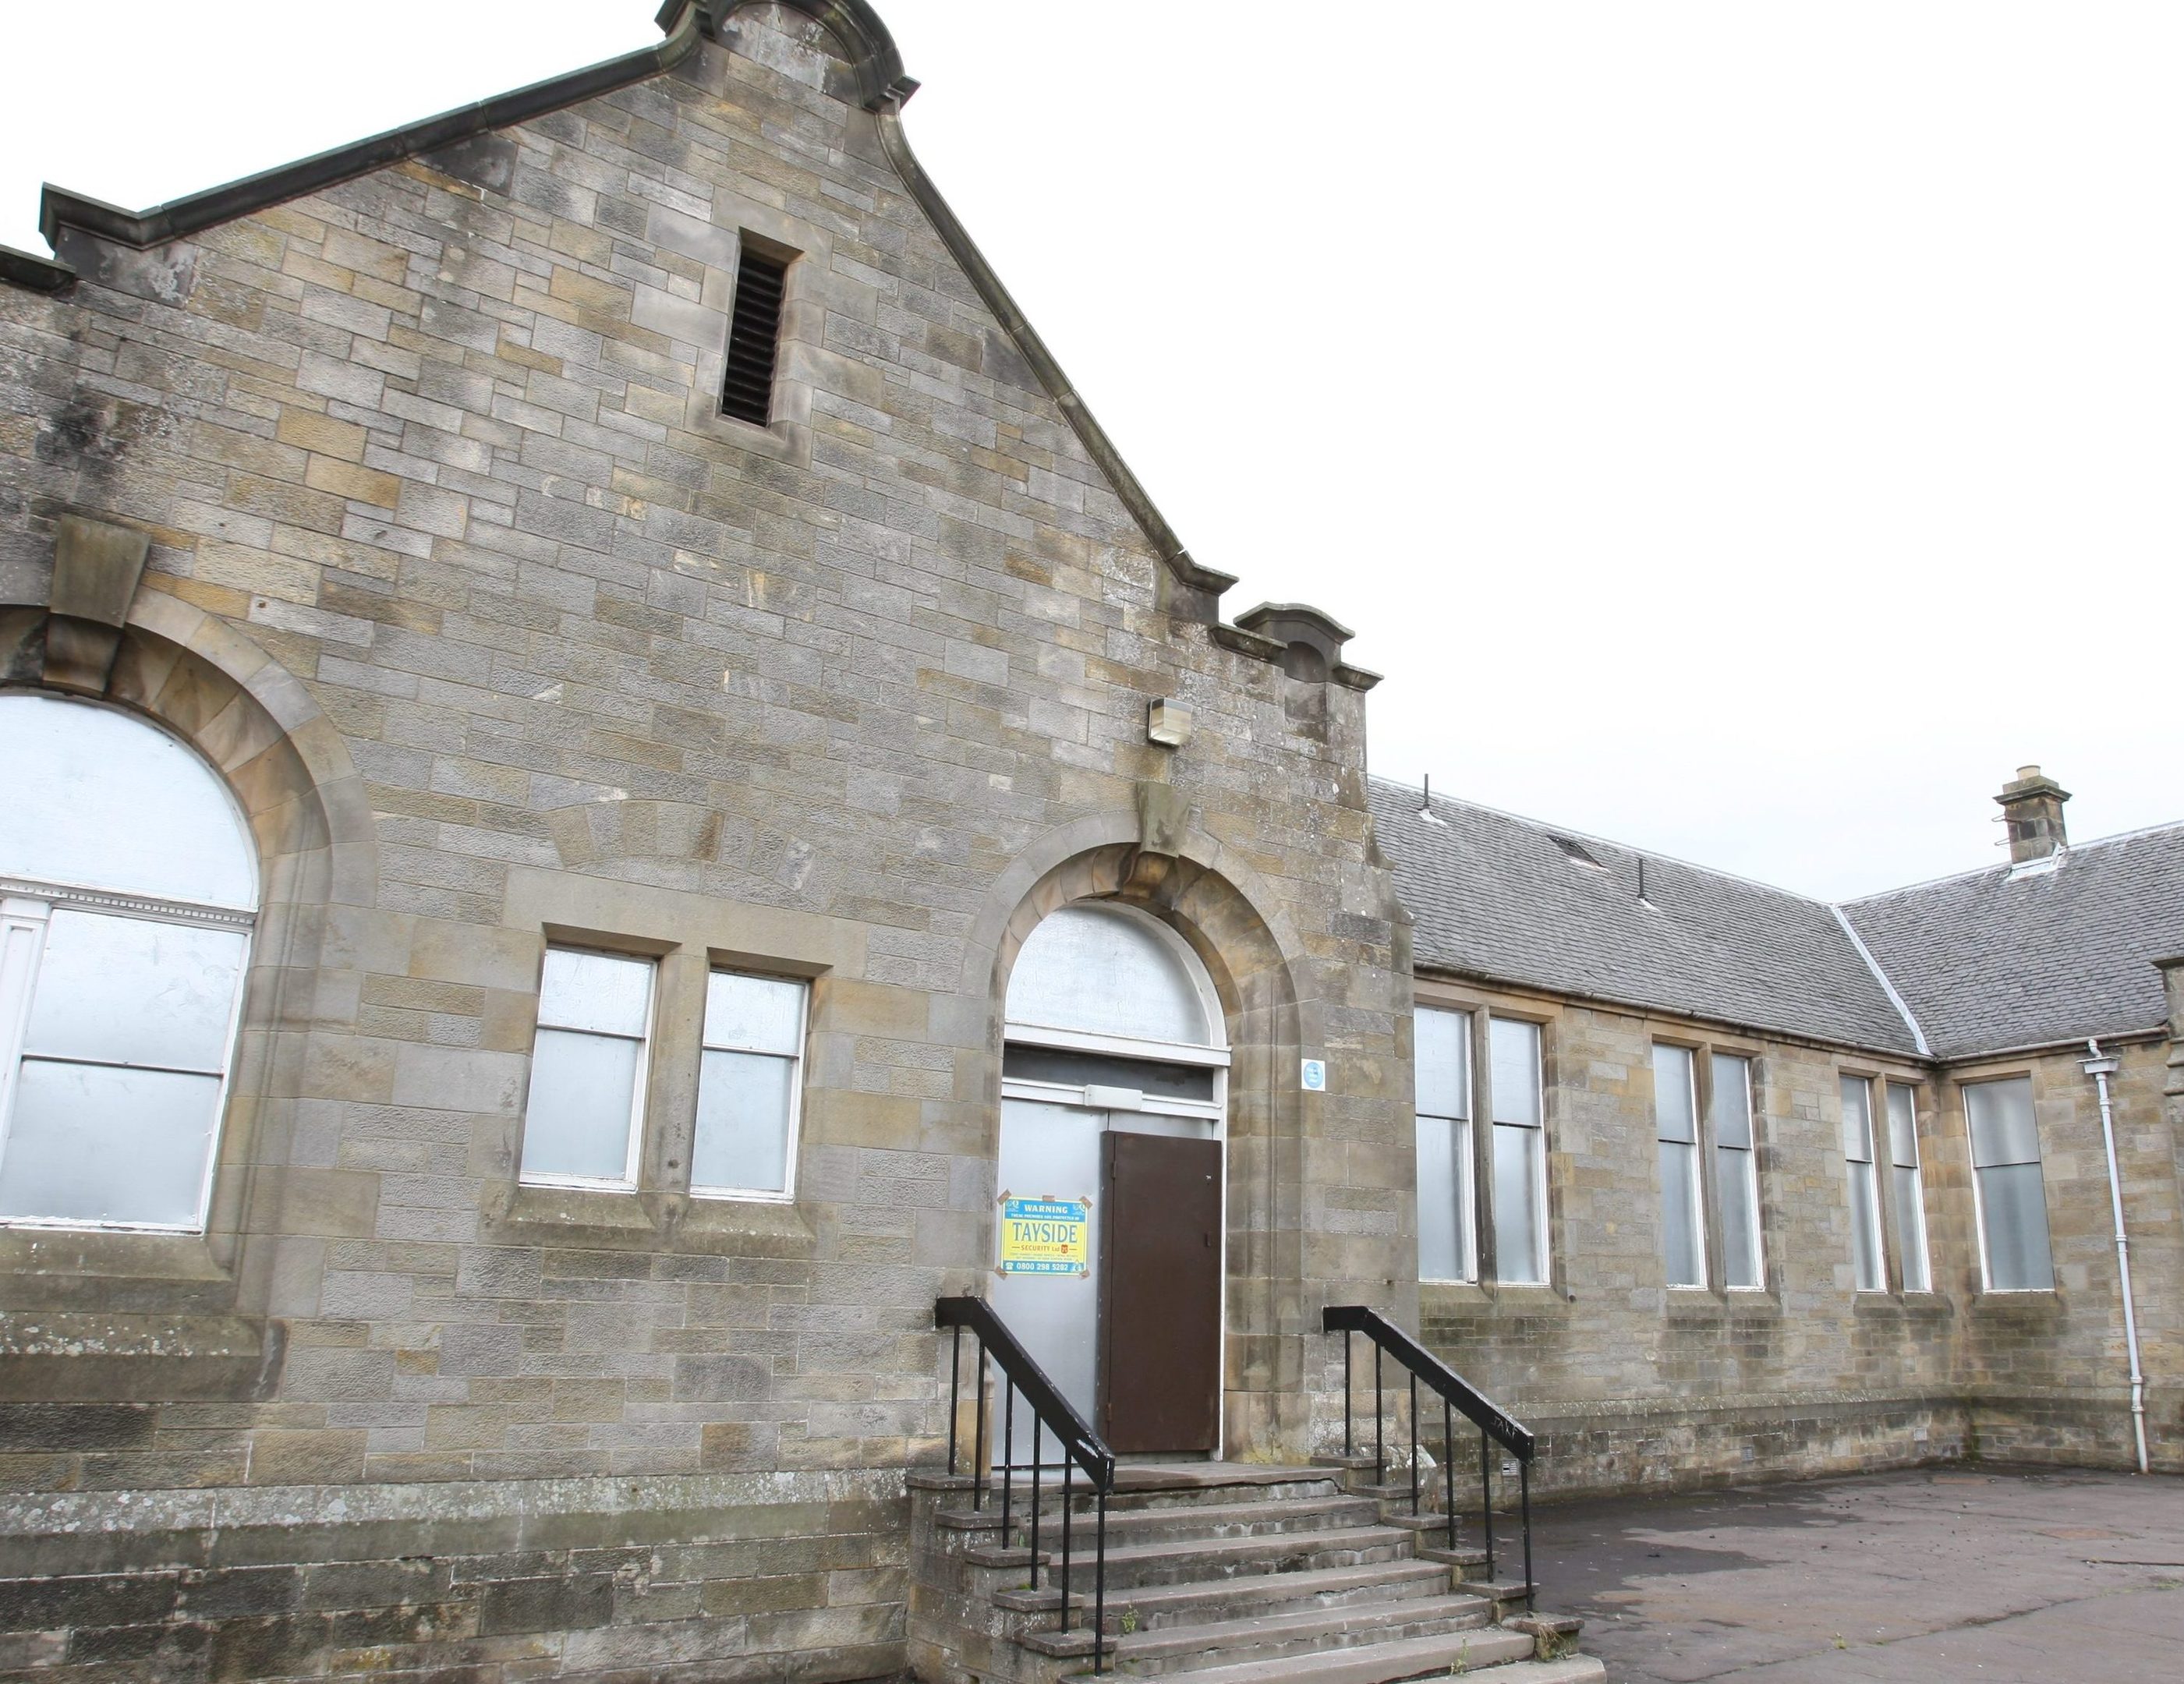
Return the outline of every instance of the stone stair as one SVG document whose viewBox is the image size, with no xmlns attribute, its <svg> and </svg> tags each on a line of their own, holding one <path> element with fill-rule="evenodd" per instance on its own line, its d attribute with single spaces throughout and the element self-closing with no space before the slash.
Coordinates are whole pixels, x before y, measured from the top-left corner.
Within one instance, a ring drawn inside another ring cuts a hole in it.
<svg viewBox="0 0 2184 1684">
<path fill-rule="evenodd" d="M 1376 1684 L 1492 1668 L 1496 1684 L 1594 1684 L 1604 1676 L 1598 1662 L 1574 1653 L 1577 1622 L 1525 1613 L 1522 1585 L 1484 1581 L 1484 1555 L 1462 1539 L 1449 1551 L 1445 1517 L 1409 1514 L 1410 1484 L 1372 1486 L 1370 1458 L 1328 1458 L 1311 1467 L 1277 1468 L 1212 1463 L 1123 1466 L 1108 1506 L 1105 1613 L 1108 1670 L 1125 1678 L 1188 1677 L 1189 1684 Z M 1061 1627 L 1060 1480 L 1050 1473 L 1041 1488 L 1038 1586 L 1033 1588 L 1028 1476 L 1014 1480 L 1010 1528 L 1001 1528 L 998 1480 L 975 1510 L 971 1478 L 912 1475 L 911 1661 L 925 1684 L 1046 1684 L 1091 1672 L 1095 1514 L 1079 1479 L 1069 1524 L 1072 1630 Z"/>
</svg>

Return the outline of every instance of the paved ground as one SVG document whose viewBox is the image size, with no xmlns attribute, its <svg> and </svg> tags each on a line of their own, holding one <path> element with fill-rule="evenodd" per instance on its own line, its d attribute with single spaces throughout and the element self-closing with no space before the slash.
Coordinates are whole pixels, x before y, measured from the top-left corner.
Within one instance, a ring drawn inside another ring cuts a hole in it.
<svg viewBox="0 0 2184 1684">
<path fill-rule="evenodd" d="M 1721 1679 L 1747 1684 L 1849 1684 L 1852 1680 L 1904 1683 L 2178 1684 L 2184 1680 L 2184 1480 L 2086 1472 L 1918 1471 L 1672 1497 L 1542 1506 L 1535 1526 L 1542 1607 L 1585 1616 L 1584 1649 L 1604 1659 L 1611 1684 L 1682 1684 Z"/>
</svg>

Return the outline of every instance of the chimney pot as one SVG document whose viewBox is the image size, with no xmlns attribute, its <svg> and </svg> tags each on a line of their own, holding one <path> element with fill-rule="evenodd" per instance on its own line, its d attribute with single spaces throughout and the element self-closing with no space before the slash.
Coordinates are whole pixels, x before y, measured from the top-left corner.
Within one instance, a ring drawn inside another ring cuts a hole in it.
<svg viewBox="0 0 2184 1684">
<path fill-rule="evenodd" d="M 2008 783 L 1995 799 L 2003 810 L 2013 863 L 2024 863 L 2051 857 L 2068 847 L 2063 807 L 2071 795 L 2035 764 L 2020 767 L 2017 778 Z"/>
</svg>

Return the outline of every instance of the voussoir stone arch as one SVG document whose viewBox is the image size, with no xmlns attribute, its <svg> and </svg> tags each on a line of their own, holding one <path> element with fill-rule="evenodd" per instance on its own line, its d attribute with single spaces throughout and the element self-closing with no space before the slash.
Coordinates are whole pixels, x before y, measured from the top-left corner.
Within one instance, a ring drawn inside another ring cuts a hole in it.
<svg viewBox="0 0 2184 1684">
<path fill-rule="evenodd" d="M 257 854 L 259 898 L 209 1207 L 203 1235 L 136 1246 L 147 1279 L 187 1274 L 196 1302 L 203 1302 L 206 1269 L 238 1292 L 254 1274 L 240 1265 L 249 1235 L 280 1234 L 290 1228 L 287 1140 L 314 1032 L 354 1029 L 355 992 L 326 985 L 329 966 L 377 901 L 376 830 L 364 782 L 338 733 L 302 681 L 248 636 L 193 605 L 157 589 L 138 589 L 129 602 L 101 678 L 58 687 L 42 677 L 42 652 L 58 619 L 42 602 L 0 608 L 0 684 L 120 709 L 149 721 L 192 750 L 220 778 L 237 801 Z M 226 1308 L 248 1316 L 264 1308 L 231 1296 Z M 96 1243 L 109 1251 L 129 1242 L 104 1236 Z M 0 1235 L 0 1252 L 20 1242 Z"/>
<path fill-rule="evenodd" d="M 1176 930 L 1203 962 L 1222 1004 L 1231 1056 L 1228 1125 L 1228 1253 L 1227 1340 L 1223 1364 L 1224 1441 L 1230 1454 L 1303 1453 L 1310 1436 L 1309 1402 L 1304 1396 L 1308 1336 L 1302 1301 L 1305 1102 L 1295 1077 L 1301 1047 L 1318 1043 L 1323 1015 L 1312 963 L 1268 884 L 1217 839 L 1192 826 L 1183 831 L 1173 855 L 1146 852 L 1135 811 L 1103 811 L 1084 816 L 1035 839 L 994 881 L 972 925 L 961 975 L 962 998 L 978 1006 L 994 1081 L 985 1100 L 987 1157 L 999 1151 L 1000 1048 L 1008 976 L 1024 940 L 1050 912 L 1076 901 L 1110 901 L 1136 907 Z"/>
</svg>

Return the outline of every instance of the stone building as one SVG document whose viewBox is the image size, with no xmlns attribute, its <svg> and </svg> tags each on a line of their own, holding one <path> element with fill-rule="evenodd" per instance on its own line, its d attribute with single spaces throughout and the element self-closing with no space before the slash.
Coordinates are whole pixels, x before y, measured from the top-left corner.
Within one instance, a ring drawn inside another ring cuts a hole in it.
<svg viewBox="0 0 2184 1684">
<path fill-rule="evenodd" d="M 1223 617 L 1228 577 L 1184 551 L 909 151 L 900 110 L 916 85 L 863 0 L 668 0 L 658 47 L 137 215 L 48 188 L 50 259 L 0 253 L 0 1675 L 53 1679 L 330 1676 L 870 1678 L 920 1665 L 1030 1678 L 915 1637 L 910 1492 L 962 1432 L 935 1301 L 986 1296 L 1123 1454 L 1209 1460 L 1245 1484 L 1339 1447 L 1351 1403 L 1323 1308 L 1362 1304 L 1412 1330 L 1539 1430 L 1538 1480 L 1568 1489 L 1996 1454 L 2126 1463 L 2134 1453 L 2099 1108 L 2081 1041 L 2101 1039 L 2131 1233 L 2151 1456 L 2178 1467 L 2184 984 L 2152 962 L 2184 951 L 2184 829 L 2064 847 L 2059 789 L 2012 788 L 2021 864 L 1836 908 L 1367 778 L 1363 672 L 1329 615 L 1291 604 Z M 1002 1236 L 1033 1191 L 1081 1263 L 1045 1278 Z M 1864 1085 L 1867 1158 L 1846 1157 L 1845 1107 Z"/>
<path fill-rule="evenodd" d="M 2013 862 L 1833 906 L 1719 873 L 1376 780 L 1371 807 L 1409 913 L 1418 1015 L 1420 1316 L 1432 1345 L 1515 1400 L 1553 1441 L 1541 1475 L 1562 1485 L 1609 1490 L 1966 1455 L 2134 1464 L 2133 1335 L 2152 1465 L 2184 1471 L 2184 1252 L 2178 1108 L 2184 1085 L 2183 824 L 2067 846 L 2060 787 L 2030 767 L 2002 793 Z M 1542 1070 L 1538 1203 L 1543 1241 L 1511 1266 L 1496 1257 L 1496 1164 L 1497 1034 Z M 2105 1096 L 2137 1289 L 2126 1330 L 2103 1132 Z M 1431 1081 L 1424 1049 L 1435 1029 L 1486 1080 Z M 1426 1157 L 1434 1114 L 1448 1112 L 1469 1151 L 1459 1172 Z M 1453 1202 L 1470 1222 L 1435 1224 Z"/>
</svg>

